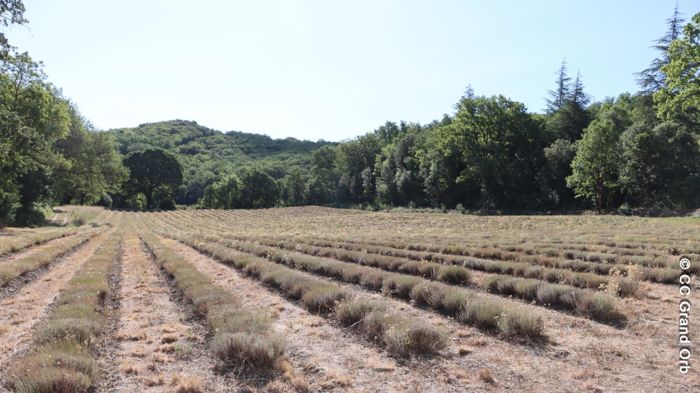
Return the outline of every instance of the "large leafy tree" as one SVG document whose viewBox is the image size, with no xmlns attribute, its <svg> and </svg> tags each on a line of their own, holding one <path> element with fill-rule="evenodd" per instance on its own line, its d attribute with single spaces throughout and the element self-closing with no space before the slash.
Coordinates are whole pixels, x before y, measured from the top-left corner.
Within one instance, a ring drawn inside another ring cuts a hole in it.
<svg viewBox="0 0 700 393">
<path fill-rule="evenodd" d="M 377 182 L 377 198 L 381 203 L 391 205 L 423 205 L 425 201 L 422 185 L 424 180 L 420 177 L 419 162 L 416 155 L 419 144 L 418 135 L 424 130 L 418 125 L 411 125 L 407 134 L 394 143 L 384 147 L 381 154 L 377 158 L 377 162 L 375 167 Z"/>
<path fill-rule="evenodd" d="M 615 102 L 606 103 L 592 122 L 584 131 L 582 139 L 577 142 L 577 151 L 572 163 L 572 174 L 567 177 L 567 183 L 574 191 L 576 196 L 590 202 L 599 210 L 609 208 L 620 195 L 619 170 L 619 161 L 621 154 L 620 136 L 632 123 L 631 111 L 632 99 L 627 95 L 623 95 Z"/>
<path fill-rule="evenodd" d="M 621 137 L 623 154 L 621 162 L 620 181 L 626 192 L 628 201 L 631 205 L 651 207 L 696 207 L 700 202 L 700 151 L 697 139 L 685 127 L 670 123 L 663 123 L 653 127 L 649 124 L 639 123 L 627 129 Z"/>
<path fill-rule="evenodd" d="M 682 36 L 670 43 L 667 54 L 668 62 L 660 68 L 665 75 L 665 84 L 654 93 L 654 100 L 657 105 L 659 118 L 669 121 L 675 121 L 690 125 L 697 126 L 700 115 L 700 13 L 694 15 L 691 22 L 684 27 Z"/>
<path fill-rule="evenodd" d="M 25 223 L 33 219 L 34 204 L 50 197 L 50 180 L 55 169 L 66 164 L 65 158 L 54 149 L 55 143 L 67 135 L 70 122 L 69 104 L 52 85 L 48 83 L 39 63 L 35 62 L 24 52 L 7 58 L 1 64 L 0 77 L 0 153 L 0 200 L 0 222 L 10 221 L 15 214 L 20 214 L 16 218 L 19 223 Z"/>
<path fill-rule="evenodd" d="M 296 206 L 303 205 L 306 191 L 306 181 L 301 170 L 297 168 L 295 168 L 280 181 L 280 197 L 285 206 Z"/>
<path fill-rule="evenodd" d="M 125 157 L 124 164 L 129 170 L 130 174 L 129 178 L 125 186 L 130 194 L 142 193 L 147 197 L 148 208 L 154 208 L 159 206 L 161 202 L 167 202 L 171 201 L 175 191 L 182 182 L 183 177 L 182 173 L 182 169 L 176 157 L 172 154 L 160 149 L 149 149 L 144 151 L 131 153 Z"/>
<path fill-rule="evenodd" d="M 426 181 L 430 185 L 436 175 L 440 177 L 441 169 L 448 177 L 448 181 L 453 177 L 459 195 L 466 199 L 452 202 L 485 207 L 510 208 L 532 207 L 538 203 L 539 192 L 536 182 L 538 168 L 543 164 L 543 134 L 539 125 L 527 112 L 524 105 L 501 96 L 487 97 L 477 96 L 470 89 L 457 105 L 457 112 L 449 125 L 437 128 L 430 143 L 438 151 L 437 160 L 433 160 Z"/>
<path fill-rule="evenodd" d="M 369 133 L 353 140 L 339 145 L 337 152 L 337 170 L 340 175 L 339 184 L 339 197 L 343 202 L 360 203 L 373 202 L 373 199 L 376 194 L 376 180 L 374 176 L 374 168 L 376 156 L 380 153 L 382 145 L 380 136 L 376 133 Z"/>
<path fill-rule="evenodd" d="M 252 209 L 273 207 L 277 204 L 278 198 L 278 189 L 276 181 L 262 169 L 257 167 L 241 169 L 240 178 L 241 182 L 240 203 L 240 207 Z"/>
<path fill-rule="evenodd" d="M 204 195 L 200 203 L 202 207 L 208 208 L 231 209 L 241 207 L 241 182 L 238 176 L 231 174 L 207 187 L 204 192 Z"/>
<path fill-rule="evenodd" d="M 93 131 L 91 125 L 84 119 L 80 115 L 75 107 L 71 106 L 69 111 L 70 123 L 68 135 L 56 142 L 56 149 L 68 162 L 56 169 L 54 196 L 56 200 L 66 203 L 96 203 L 104 194 L 117 192 L 122 184 L 128 177 L 128 173 L 122 162 L 122 157 L 117 153 L 112 135 Z"/>
</svg>

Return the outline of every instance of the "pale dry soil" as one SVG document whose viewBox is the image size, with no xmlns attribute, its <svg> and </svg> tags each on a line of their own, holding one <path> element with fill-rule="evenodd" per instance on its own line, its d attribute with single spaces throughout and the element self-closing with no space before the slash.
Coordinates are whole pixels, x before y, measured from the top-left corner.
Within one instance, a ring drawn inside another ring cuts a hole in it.
<svg viewBox="0 0 700 393">
<path fill-rule="evenodd" d="M 4 370 L 17 355 L 26 351 L 33 341 L 34 328 L 45 315 L 49 307 L 76 272 L 92 255 L 108 234 L 103 233 L 93 238 L 73 252 L 66 255 L 57 263 L 53 264 L 46 274 L 41 275 L 34 281 L 25 285 L 14 295 L 0 301 L 0 354 L 0 371 Z M 50 243 L 44 246 L 50 246 Z"/>
<path fill-rule="evenodd" d="M 233 391 L 233 387 L 227 385 L 225 380 L 214 372 L 214 361 L 203 348 L 205 339 L 201 331 L 186 321 L 186 316 L 178 306 L 171 299 L 169 287 L 161 276 L 159 269 L 144 250 L 137 235 L 132 232 L 125 235 L 122 247 L 122 271 L 119 326 L 116 336 L 118 347 L 115 356 L 117 371 L 116 383 L 107 391 L 114 392 L 172 392 L 187 387 L 196 388 L 203 392 L 218 392 Z"/>
</svg>

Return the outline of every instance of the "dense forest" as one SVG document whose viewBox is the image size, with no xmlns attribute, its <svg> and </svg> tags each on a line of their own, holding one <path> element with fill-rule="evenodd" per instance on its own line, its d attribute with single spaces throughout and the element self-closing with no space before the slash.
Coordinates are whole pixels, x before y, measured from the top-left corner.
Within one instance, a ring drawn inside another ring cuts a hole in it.
<svg viewBox="0 0 700 393">
<path fill-rule="evenodd" d="M 491 211 L 540 211 L 588 209 L 628 212 L 700 207 L 700 13 L 686 23 L 676 9 L 667 23 L 667 33 L 654 44 L 658 54 L 637 76 L 641 90 L 596 102 L 589 100 L 581 73 L 571 74 L 565 61 L 558 66 L 544 113 L 529 112 L 525 105 L 503 96 L 481 96 L 468 88 L 450 113 L 428 124 L 388 122 L 363 136 L 339 143 L 300 141 L 293 138 L 278 140 L 262 135 L 212 130 L 190 121 L 177 120 L 99 132 L 82 116 L 75 105 L 48 81 L 41 64 L 11 45 L 3 34 L 0 40 L 0 224 L 27 224 L 41 220 L 41 208 L 56 203 L 78 203 L 142 209 L 173 209 L 179 204 L 211 208 L 257 208 L 306 204 L 374 208 L 399 206 Z M 21 0 L 0 0 L 0 27 L 26 23 Z"/>
<path fill-rule="evenodd" d="M 263 165 L 267 173 L 278 179 L 286 175 L 289 167 L 309 167 L 311 152 L 329 143 L 322 141 L 318 142 L 302 141 L 293 138 L 275 139 L 262 135 L 232 131 L 224 133 L 201 126 L 192 121 L 175 120 L 149 124 L 143 124 L 135 128 L 116 129 L 108 131 L 116 139 L 119 152 L 123 155 L 152 148 L 164 150 L 176 156 L 183 169 L 183 182 L 178 188 L 175 194 L 175 200 L 177 204 L 189 205 L 197 203 L 204 193 L 205 188 L 217 180 L 249 166 Z"/>
</svg>

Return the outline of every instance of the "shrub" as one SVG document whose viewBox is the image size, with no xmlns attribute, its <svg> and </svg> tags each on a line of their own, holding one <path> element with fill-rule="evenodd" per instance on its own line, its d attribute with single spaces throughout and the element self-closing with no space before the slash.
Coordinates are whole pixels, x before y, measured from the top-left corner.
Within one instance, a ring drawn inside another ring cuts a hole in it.
<svg viewBox="0 0 700 393">
<path fill-rule="evenodd" d="M 448 346 L 448 337 L 445 331 L 423 322 L 411 323 L 406 332 L 409 342 L 409 346 L 412 352 L 419 354 L 431 354 L 436 353 Z"/>
<path fill-rule="evenodd" d="M 622 312 L 618 310 L 614 299 L 607 295 L 600 293 L 595 293 L 590 296 L 583 296 L 577 299 L 577 309 L 581 312 L 590 316 L 594 319 L 603 323 L 624 324 L 626 320 L 626 316 Z"/>
<path fill-rule="evenodd" d="M 305 292 L 302 296 L 301 300 L 311 312 L 327 313 L 333 311 L 337 303 L 347 298 L 348 294 L 346 290 L 332 286 L 321 285 L 313 288 Z"/>
<path fill-rule="evenodd" d="M 437 275 L 437 279 L 444 282 L 452 284 L 461 284 L 465 285 L 469 284 L 470 280 L 470 274 L 467 268 L 457 266 L 442 266 L 439 270 Z"/>
<path fill-rule="evenodd" d="M 24 373 L 17 377 L 13 383 L 15 392 L 22 393 L 78 393 L 87 392 L 92 384 L 92 378 L 79 372 L 56 368 L 43 369 L 39 372 L 30 372 Z"/>
<path fill-rule="evenodd" d="M 338 304 L 335 310 L 336 319 L 345 326 L 350 326 L 356 324 L 365 318 L 369 313 L 376 312 L 380 312 L 382 313 L 386 311 L 386 305 L 383 303 L 378 301 L 365 299 L 353 300 L 346 300 Z"/>
<path fill-rule="evenodd" d="M 206 317 L 208 328 L 214 333 L 210 344 L 212 351 L 228 366 L 234 366 L 242 368 L 250 368 L 255 371 L 267 373 L 272 370 L 278 358 L 282 356 L 285 345 L 283 340 L 278 336 L 270 334 L 270 323 L 266 313 L 256 310 L 245 310 L 235 301 L 231 294 L 214 285 L 187 261 L 164 246 L 153 236 L 149 234 L 143 238 L 156 260 L 173 278 L 176 286 L 202 316 Z M 267 271 L 261 264 L 255 274 L 264 275 L 266 280 L 272 285 L 290 287 L 296 284 L 295 277 L 287 277 Z M 194 246 L 212 253 L 216 252 L 214 248 L 207 248 L 202 244 L 194 244 Z M 249 268 L 252 264 L 243 263 L 240 265 Z M 229 255 L 226 263 L 232 263 Z"/>
<path fill-rule="evenodd" d="M 524 310 L 511 310 L 512 312 L 503 314 L 501 318 L 498 321 L 498 327 L 501 332 L 507 336 L 516 337 L 523 337 L 536 338 L 542 335 L 543 329 L 543 319 L 538 315 L 533 314 Z"/>
<path fill-rule="evenodd" d="M 413 287 L 410 293 L 410 298 L 420 304 L 424 304 L 436 309 L 439 309 L 443 307 L 444 300 L 446 293 L 445 288 L 434 283 L 424 282 Z"/>
<path fill-rule="evenodd" d="M 443 309 L 447 312 L 452 315 L 456 314 L 463 309 L 468 305 L 471 299 L 466 293 L 452 289 L 448 289 L 443 299 Z"/>
<path fill-rule="evenodd" d="M 407 357 L 412 353 L 420 355 L 434 354 L 445 348 L 448 343 L 447 336 L 445 332 L 431 325 L 420 322 L 416 322 L 405 326 L 395 325 L 388 329 L 384 335 L 384 341 L 390 353 L 403 357 Z"/>
<path fill-rule="evenodd" d="M 212 340 L 210 346 L 211 350 L 225 363 L 229 365 L 235 365 L 243 367 L 250 367 L 257 370 L 268 371 L 273 369 L 278 358 L 283 354 L 285 346 L 284 341 L 281 336 L 238 332 L 240 333 L 230 333 L 216 334 Z"/>
<path fill-rule="evenodd" d="M 390 275 L 384 279 L 382 285 L 382 290 L 385 292 L 391 293 L 403 298 L 409 298 L 412 289 L 417 285 L 423 281 L 417 277 L 398 275 Z"/>
<path fill-rule="evenodd" d="M 76 274 L 56 302 L 57 307 L 48 315 L 48 320 L 38 328 L 36 335 L 36 347 L 17 362 L 8 374 L 10 377 L 8 383 L 14 391 L 23 392 L 87 392 L 92 386 L 97 375 L 98 367 L 91 348 L 104 327 L 104 318 L 98 311 L 108 289 L 107 284 L 110 268 L 119 243 L 119 238 L 110 238 L 101 245 Z"/>
<path fill-rule="evenodd" d="M 469 323 L 481 328 L 488 329 L 495 329 L 498 324 L 498 319 L 504 311 L 503 306 L 496 302 L 485 300 L 470 303 L 459 312 L 456 318 L 460 321 Z"/>
<path fill-rule="evenodd" d="M 96 321 L 72 318 L 64 318 L 66 319 L 52 320 L 48 321 L 45 326 L 40 329 L 37 334 L 37 340 L 41 343 L 56 341 L 66 339 L 71 339 L 81 343 L 88 344 L 94 336 L 100 333 L 102 329 L 101 323 Z"/>
</svg>

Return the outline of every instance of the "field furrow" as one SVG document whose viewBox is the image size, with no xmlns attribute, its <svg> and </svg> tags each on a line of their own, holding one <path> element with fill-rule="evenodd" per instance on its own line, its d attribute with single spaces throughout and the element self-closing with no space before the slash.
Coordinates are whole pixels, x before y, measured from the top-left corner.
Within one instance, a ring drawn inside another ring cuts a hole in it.
<svg viewBox="0 0 700 393">
<path fill-rule="evenodd" d="M 432 373 L 434 380 L 455 384 L 470 391 L 477 390 L 485 384 L 477 376 L 485 367 L 490 369 L 502 389 L 545 391 L 556 391 L 554 387 L 567 381 L 565 386 L 579 386 L 582 391 L 594 380 L 602 387 L 612 387 L 623 381 L 630 384 L 642 381 L 650 385 L 660 380 L 679 390 L 683 384 L 668 377 L 668 372 L 660 365 L 670 366 L 676 346 L 669 344 L 668 334 L 659 337 L 657 332 L 641 332 L 637 329 L 621 330 L 562 314 L 554 311 L 537 310 L 546 320 L 549 342 L 540 346 L 528 347 L 502 340 L 437 314 L 423 311 L 398 300 L 393 300 L 348 284 L 335 284 L 342 287 L 361 292 L 363 296 L 385 301 L 390 305 L 390 309 L 417 320 L 424 320 L 448 329 L 453 339 L 452 345 L 444 357 L 421 361 L 422 366 L 411 366 Z M 634 371 L 647 366 L 651 363 L 659 367 L 655 372 L 641 374 Z M 613 370 L 604 365 L 619 362 L 619 367 Z M 630 352 L 629 347 L 642 346 L 644 350 Z M 451 391 L 447 386 L 439 386 L 435 391 Z M 498 364 L 498 368 L 494 369 L 483 366 Z M 541 363 L 545 358 L 547 366 L 543 368 Z"/>
<path fill-rule="evenodd" d="M 75 273 L 91 256 L 109 234 L 102 234 L 90 240 L 76 251 L 63 257 L 61 261 L 52 266 L 48 272 L 34 281 L 23 286 L 14 296 L 3 299 L 0 303 L 0 352 L 4 354 L 0 359 L 0 370 L 4 371 L 17 355 L 26 351 L 33 339 L 34 328 L 46 314 L 51 304 Z"/>
<path fill-rule="evenodd" d="M 68 238 L 54 244 L 42 246 L 38 249 L 23 256 L 12 259 L 0 264 L 0 290 L 4 287 L 3 295 L 14 292 L 17 288 L 29 281 L 33 280 L 36 275 L 44 270 L 56 261 L 82 245 L 99 234 L 102 230 L 94 229 L 76 236 Z"/>
<path fill-rule="evenodd" d="M 137 234 L 132 232 L 125 235 L 122 247 L 122 272 L 119 320 L 119 327 L 115 337 L 118 342 L 118 347 L 114 359 L 117 377 L 108 391 L 119 392 L 169 392 L 187 388 L 218 392 L 227 391 L 223 384 L 223 378 L 219 378 L 214 372 L 214 361 L 203 349 L 206 332 L 199 327 L 188 322 L 187 316 L 180 307 L 171 300 L 171 292 L 149 255 L 144 250 Z"/>
<path fill-rule="evenodd" d="M 62 229 L 58 230 L 45 231 L 12 237 L 5 239 L 0 239 L 0 263 L 15 258 L 20 257 L 27 252 L 29 252 L 41 245 L 54 242 L 60 239 L 78 234 L 80 231 L 76 229 Z"/>
<path fill-rule="evenodd" d="M 172 240 L 166 240 L 167 244 L 196 266 L 198 270 L 212 279 L 222 286 L 237 289 L 234 293 L 241 301 L 253 307 L 263 307 L 269 305 L 275 309 L 275 330 L 286 338 L 288 358 L 293 367 L 291 377 L 286 378 L 286 382 L 302 391 L 307 388 L 313 391 L 374 391 L 375 386 L 383 386 L 386 391 L 405 391 L 414 386 L 423 392 L 440 387 L 434 383 L 426 383 L 426 376 L 418 370 L 412 369 L 371 345 L 364 344 L 348 331 L 329 323 L 321 316 L 312 314 L 294 303 L 284 299 L 263 285 L 241 275 L 235 271 L 185 245 Z M 450 391 L 449 386 L 442 386 L 443 391 Z"/>
</svg>

